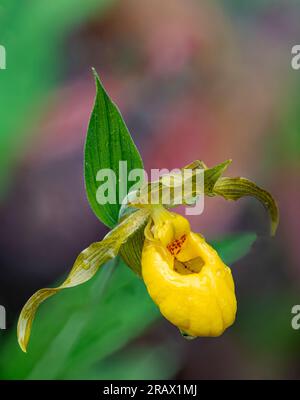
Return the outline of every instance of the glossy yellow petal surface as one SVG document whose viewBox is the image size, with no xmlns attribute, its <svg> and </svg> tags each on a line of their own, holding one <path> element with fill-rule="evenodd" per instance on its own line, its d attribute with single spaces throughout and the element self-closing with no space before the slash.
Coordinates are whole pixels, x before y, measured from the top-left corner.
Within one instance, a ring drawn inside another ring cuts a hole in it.
<svg viewBox="0 0 300 400">
<path fill-rule="evenodd" d="M 215 250 L 209 245 L 205 241 L 200 235 L 187 231 L 183 245 L 176 237 L 175 242 L 179 243 L 179 251 L 174 253 L 172 246 L 167 246 L 159 240 L 145 239 L 142 255 L 142 275 L 150 295 L 166 319 L 190 336 L 219 336 L 234 322 L 237 308 L 233 281 L 231 271 L 222 261 Z"/>
</svg>

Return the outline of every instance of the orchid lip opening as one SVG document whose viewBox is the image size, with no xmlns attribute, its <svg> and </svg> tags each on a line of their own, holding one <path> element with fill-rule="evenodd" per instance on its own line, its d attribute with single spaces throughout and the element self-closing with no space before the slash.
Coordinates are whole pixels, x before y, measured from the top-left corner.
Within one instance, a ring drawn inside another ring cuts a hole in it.
<svg viewBox="0 0 300 400">
<path fill-rule="evenodd" d="M 152 227 L 149 234 L 149 225 L 142 253 L 142 275 L 150 296 L 160 309 L 165 318 L 177 327 L 189 337 L 208 336 L 219 336 L 234 322 L 237 308 L 233 279 L 230 270 L 223 262 L 215 250 L 208 245 L 203 237 L 192 232 L 187 220 L 183 217 L 159 207 L 152 212 Z"/>
</svg>

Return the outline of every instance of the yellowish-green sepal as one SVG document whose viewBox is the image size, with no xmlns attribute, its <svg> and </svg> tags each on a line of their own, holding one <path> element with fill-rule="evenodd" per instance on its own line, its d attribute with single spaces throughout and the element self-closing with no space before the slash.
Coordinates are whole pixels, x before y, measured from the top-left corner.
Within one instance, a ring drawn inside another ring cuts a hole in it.
<svg viewBox="0 0 300 400">
<path fill-rule="evenodd" d="M 145 224 L 149 217 L 149 210 L 143 209 L 130 215 L 118 225 L 100 242 L 93 243 L 78 256 L 71 271 L 65 281 L 59 286 L 55 288 L 47 288 L 37 291 L 26 303 L 21 312 L 18 323 L 17 332 L 19 344 L 22 349 L 25 353 L 30 336 L 32 324 L 39 305 L 48 298 L 52 296 L 63 289 L 77 286 L 86 282 L 92 278 L 103 264 L 117 255 L 121 247 L 139 228 Z"/>
<path fill-rule="evenodd" d="M 191 205 L 198 195 L 213 195 L 213 189 L 215 184 L 231 162 L 231 160 L 228 160 L 211 168 L 206 167 L 203 161 L 197 160 L 180 169 L 179 173 L 174 173 L 166 174 L 158 180 L 143 185 L 141 189 L 135 193 L 135 199 L 132 199 L 130 203 L 136 207 L 146 207 L 152 204 L 161 204 L 168 208 L 171 208 L 180 205 Z M 203 172 L 203 180 L 197 180 L 197 174 L 199 174 Z M 184 173 L 188 170 L 192 172 L 189 175 Z M 179 186 L 180 181 L 180 190 L 176 190 Z M 155 199 L 156 203 L 153 203 L 153 199 Z M 204 184 L 198 184 L 202 182 Z"/>
<path fill-rule="evenodd" d="M 269 192 L 249 180 L 245 178 L 239 177 L 235 178 L 223 177 L 218 179 L 214 187 L 213 191 L 215 195 L 219 195 L 223 197 L 227 200 L 237 200 L 242 197 L 249 196 L 254 197 L 262 203 L 268 212 L 271 220 L 271 234 L 274 235 L 277 229 L 279 221 L 279 210 L 275 200 Z"/>
</svg>

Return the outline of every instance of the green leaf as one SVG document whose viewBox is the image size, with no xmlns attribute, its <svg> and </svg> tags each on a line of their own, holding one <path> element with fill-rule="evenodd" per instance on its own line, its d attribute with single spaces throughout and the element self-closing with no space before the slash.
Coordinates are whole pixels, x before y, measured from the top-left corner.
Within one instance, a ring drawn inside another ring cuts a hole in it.
<svg viewBox="0 0 300 400">
<path fill-rule="evenodd" d="M 164 345 L 153 345 L 152 343 L 148 346 L 130 348 L 104 360 L 92 368 L 91 371 L 87 371 L 86 376 L 78 375 L 78 379 L 112 380 L 145 380 L 168 379 L 176 373 L 179 367 L 180 355 L 178 352 L 178 348 L 167 343 Z"/>
<path fill-rule="evenodd" d="M 239 234 L 236 234 L 228 236 L 222 239 L 218 240 L 211 241 L 211 245 L 216 249 L 219 255 L 225 263 L 229 265 L 237 261 L 243 257 L 249 252 L 257 237 L 255 233 L 243 233 Z"/>
<path fill-rule="evenodd" d="M 271 194 L 254 183 L 247 179 L 241 177 L 235 178 L 223 177 L 218 180 L 215 185 L 213 191 L 216 195 L 220 195 L 227 200 L 237 200 L 242 197 L 249 196 L 254 197 L 262 203 L 268 212 L 271 220 L 271 233 L 273 236 L 276 232 L 279 221 L 279 210 L 275 201 Z"/>
<path fill-rule="evenodd" d="M 21 349 L 25 352 L 30 336 L 32 323 L 36 312 L 39 305 L 47 299 L 63 289 L 77 286 L 86 282 L 92 278 L 103 264 L 117 255 L 122 244 L 143 225 L 149 216 L 149 211 L 145 209 L 132 214 L 122 221 L 118 226 L 108 233 L 104 239 L 100 242 L 93 243 L 78 256 L 70 273 L 65 281 L 59 286 L 55 288 L 47 288 L 37 291 L 27 302 L 23 308 L 20 315 L 18 325 L 18 338 Z"/>
<path fill-rule="evenodd" d="M 91 116 L 86 139 L 85 150 L 85 183 L 87 195 L 91 207 L 98 218 L 109 227 L 115 226 L 118 221 L 118 216 L 121 202 L 127 194 L 134 183 L 127 180 L 127 176 L 123 176 L 119 171 L 119 161 L 126 161 L 128 172 L 134 169 L 143 169 L 143 163 L 139 153 L 132 139 L 119 110 L 109 97 L 102 85 L 96 72 L 94 70 L 96 85 L 96 95 L 94 107 Z M 110 169 L 116 174 L 116 181 L 112 189 L 115 194 L 115 204 L 100 204 L 97 200 L 97 191 L 100 185 L 97 181 L 97 172 L 104 169 Z M 126 193 L 121 193 L 119 189 L 119 183 L 127 183 L 127 188 Z M 120 194 L 123 199 L 118 199 Z"/>
</svg>

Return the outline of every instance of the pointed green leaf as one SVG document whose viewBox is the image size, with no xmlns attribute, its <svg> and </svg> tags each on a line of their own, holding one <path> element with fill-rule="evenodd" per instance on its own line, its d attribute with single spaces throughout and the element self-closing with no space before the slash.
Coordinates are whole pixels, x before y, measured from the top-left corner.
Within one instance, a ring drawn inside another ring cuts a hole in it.
<svg viewBox="0 0 300 400">
<path fill-rule="evenodd" d="M 132 139 L 118 108 L 111 100 L 102 85 L 96 72 L 94 70 L 96 85 L 96 97 L 88 128 L 85 147 L 85 161 L 84 165 L 85 183 L 87 196 L 92 209 L 98 218 L 109 227 L 115 226 L 118 220 L 119 208 L 123 198 L 129 191 L 134 182 L 128 182 L 126 171 L 119 171 L 119 161 L 127 161 L 127 171 L 129 172 L 134 169 L 143 169 L 143 163 L 140 155 Z M 116 179 L 114 183 L 112 180 L 111 190 L 113 190 L 115 195 L 115 204 L 100 204 L 97 200 L 97 192 L 101 184 L 103 178 L 98 176 L 98 172 L 104 169 L 110 169 L 115 173 Z M 127 189 L 124 194 L 119 188 L 119 181 L 123 184 L 127 184 Z M 97 182 L 97 174 L 99 180 Z"/>
<path fill-rule="evenodd" d="M 279 221 L 279 210 L 275 201 L 271 194 L 254 183 L 247 179 L 242 177 L 234 178 L 223 177 L 218 180 L 215 185 L 213 190 L 214 194 L 220 195 L 227 200 L 237 200 L 242 197 L 249 196 L 254 197 L 262 203 L 268 212 L 271 220 L 271 234 L 274 235 L 276 231 Z"/>
<path fill-rule="evenodd" d="M 125 219 L 115 228 L 100 242 L 93 243 L 78 256 L 70 273 L 65 281 L 61 285 L 56 288 L 48 288 L 42 289 L 35 293 L 26 303 L 22 310 L 19 318 L 17 331 L 19 344 L 22 350 L 26 353 L 26 349 L 30 336 L 32 323 L 37 309 L 41 303 L 63 289 L 76 286 L 86 282 L 92 278 L 103 264 L 117 255 L 121 246 L 130 236 L 136 232 L 139 227 L 145 223 L 149 216 L 149 211 L 144 209 L 130 215 Z"/>
</svg>

